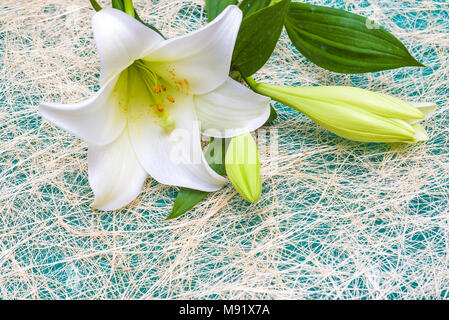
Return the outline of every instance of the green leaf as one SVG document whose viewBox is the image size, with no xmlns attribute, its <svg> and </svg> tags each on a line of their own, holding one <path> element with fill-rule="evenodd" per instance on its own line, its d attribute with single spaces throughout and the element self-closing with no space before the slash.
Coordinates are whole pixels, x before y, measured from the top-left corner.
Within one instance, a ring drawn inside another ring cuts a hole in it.
<svg viewBox="0 0 449 320">
<path fill-rule="evenodd" d="M 136 10 L 134 10 L 134 18 L 138 21 L 146 26 L 159 34 L 162 38 L 166 39 L 164 35 L 155 27 L 143 21 L 138 14 Z M 124 1 L 122 0 L 112 0 L 112 4 L 113 8 L 120 10 L 124 12 L 125 12 L 125 8 Z"/>
<path fill-rule="evenodd" d="M 266 62 L 270 57 L 276 45 L 282 31 L 286 14 L 291 0 L 284 0 L 280 2 L 260 10 L 250 15 L 243 20 L 240 29 L 237 39 L 233 55 L 233 65 L 237 67 L 245 78 L 250 76 L 259 70 Z"/>
<path fill-rule="evenodd" d="M 243 0 L 239 6 L 243 13 L 244 18 L 245 17 L 253 13 L 270 5 L 271 1 L 272 0 Z"/>
<path fill-rule="evenodd" d="M 156 32 L 164 39 L 166 39 L 166 37 L 155 27 L 154 26 L 147 23 L 142 20 L 138 14 L 136 10 L 135 11 L 135 19 L 137 20 L 149 28 Z"/>
<path fill-rule="evenodd" d="M 210 22 L 216 18 L 227 6 L 232 5 L 236 5 L 238 2 L 238 0 L 206 0 L 206 9 L 208 20 L 208 22 Z"/>
<path fill-rule="evenodd" d="M 225 164 L 226 143 L 226 139 L 215 138 L 211 140 L 211 141 L 204 151 L 204 153 L 206 160 L 212 169 L 220 175 L 226 175 Z M 218 151 L 217 155 L 214 151 Z"/>
<path fill-rule="evenodd" d="M 185 188 L 180 188 L 180 189 L 175 200 L 173 208 L 170 214 L 166 219 L 167 220 L 175 219 L 179 217 L 191 209 L 197 204 L 207 197 L 209 193 L 201 191 Z M 205 148 L 205 155 L 206 159 L 211 167 L 214 171 L 221 175 L 226 175 L 225 163 L 226 143 L 226 139 L 215 139 Z M 220 154 L 213 154 L 217 150 L 221 150 Z"/>
<path fill-rule="evenodd" d="M 276 120 L 278 116 L 277 112 L 274 108 L 273 106 L 269 107 L 271 108 L 270 111 L 270 115 L 268 119 L 264 125 L 268 125 L 269 124 L 275 120 Z"/>
<path fill-rule="evenodd" d="M 97 12 L 101 10 L 102 8 L 97 2 L 96 0 L 90 0 L 90 2 L 95 11 L 97 11 Z"/>
<path fill-rule="evenodd" d="M 124 12 L 133 17 L 134 19 L 135 15 L 135 12 L 132 0 L 123 0 L 124 8 Z"/>
<path fill-rule="evenodd" d="M 173 208 L 169 216 L 164 220 L 170 220 L 175 219 L 179 217 L 187 212 L 191 209 L 197 204 L 203 200 L 208 196 L 208 192 L 206 192 L 185 188 L 180 188 L 180 189 L 175 200 Z"/>
<path fill-rule="evenodd" d="M 112 7 L 119 10 L 124 11 L 125 11 L 125 9 L 124 5 L 123 0 L 112 0 Z"/>
<path fill-rule="evenodd" d="M 285 23 L 286 29 L 291 40 L 298 50 L 306 57 L 319 66 L 332 71 L 349 74 L 370 72 L 391 69 L 408 66 L 424 66 L 411 56 L 406 47 L 395 37 L 383 28 L 364 17 L 338 9 L 295 2 L 291 4 Z"/>
</svg>

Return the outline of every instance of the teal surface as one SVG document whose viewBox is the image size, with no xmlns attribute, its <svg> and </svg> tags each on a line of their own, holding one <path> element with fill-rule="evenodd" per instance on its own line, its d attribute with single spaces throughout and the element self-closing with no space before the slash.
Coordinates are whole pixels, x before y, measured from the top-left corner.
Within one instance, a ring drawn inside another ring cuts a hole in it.
<svg viewBox="0 0 449 320">
<path fill-rule="evenodd" d="M 45 34 L 45 18 L 63 24 L 67 16 L 60 14 L 61 8 L 38 3 L 36 25 L 26 24 L 27 17 L 17 21 L 7 15 L 25 10 L 27 3 L 0 7 L 0 191 L 0 298 L 73 299 L 118 298 L 194 298 L 387 299 L 449 299 L 449 232 L 448 113 L 449 10 L 447 1 L 386 1 L 382 3 L 361 1 L 354 7 L 347 1 L 323 1 L 319 3 L 337 8 L 378 13 L 388 26 L 396 26 L 401 40 L 411 38 L 406 43 L 413 54 L 431 68 L 410 68 L 367 75 L 347 76 L 325 72 L 302 59 L 292 46 L 283 42 L 270 60 L 267 71 L 257 75 L 263 81 L 283 79 L 289 85 L 351 85 L 376 89 L 409 99 L 426 97 L 437 103 L 439 109 L 426 126 L 432 139 L 426 146 L 399 147 L 346 141 L 318 128 L 304 117 L 282 105 L 276 104 L 280 116 L 275 125 L 281 138 L 278 174 L 265 180 L 263 201 L 252 207 L 233 194 L 229 187 L 213 196 L 213 200 L 177 222 L 171 223 L 163 221 L 170 211 L 177 191 L 149 179 L 139 200 L 122 211 L 113 213 L 93 212 L 90 206 L 92 195 L 87 178 L 87 145 L 45 123 L 37 113 L 36 106 L 41 100 L 77 95 L 63 91 L 50 92 L 40 77 L 65 77 L 65 84 L 80 80 L 86 89 L 81 95 L 97 90 L 98 72 L 91 34 L 76 35 L 76 43 L 70 45 L 88 64 L 90 76 L 86 77 L 84 67 L 73 66 L 74 71 L 63 75 L 54 73 L 58 68 L 49 64 L 45 75 L 11 66 L 27 62 L 27 54 L 55 55 L 54 62 L 64 58 L 64 53 L 54 51 L 62 47 Z M 182 19 L 205 20 L 202 7 L 177 1 L 174 24 L 156 25 L 163 30 L 172 30 Z M 302 70 L 279 72 L 279 65 L 299 62 Z M 44 44 L 23 34 L 15 40 L 19 28 L 26 28 Z M 301 180 L 292 182 L 291 175 L 301 171 Z M 83 16 L 88 17 L 92 14 L 84 7 Z M 285 52 L 296 54 L 291 58 L 285 56 Z M 11 61 L 11 55 L 24 60 Z M 163 7 L 163 1 L 153 4 Z M 36 65 L 42 60 L 33 58 Z"/>
</svg>

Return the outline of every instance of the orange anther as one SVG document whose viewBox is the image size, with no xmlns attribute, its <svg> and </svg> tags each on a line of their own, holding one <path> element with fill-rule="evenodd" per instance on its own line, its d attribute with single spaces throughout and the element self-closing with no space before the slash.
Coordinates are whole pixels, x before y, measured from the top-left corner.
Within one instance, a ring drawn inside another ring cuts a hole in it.
<svg viewBox="0 0 449 320">
<path fill-rule="evenodd" d="M 172 103 L 176 102 L 175 101 L 175 100 L 171 95 L 167 95 L 167 100 Z"/>
<path fill-rule="evenodd" d="M 164 108 L 162 104 L 161 106 L 160 102 L 158 105 L 157 103 L 157 110 L 160 112 L 164 111 Z"/>
<path fill-rule="evenodd" d="M 157 94 L 161 92 L 161 87 L 159 85 L 155 85 L 153 89 L 156 94 L 157 92 Z"/>
<path fill-rule="evenodd" d="M 162 85 L 162 90 L 165 92 L 167 89 L 165 85 Z"/>
</svg>

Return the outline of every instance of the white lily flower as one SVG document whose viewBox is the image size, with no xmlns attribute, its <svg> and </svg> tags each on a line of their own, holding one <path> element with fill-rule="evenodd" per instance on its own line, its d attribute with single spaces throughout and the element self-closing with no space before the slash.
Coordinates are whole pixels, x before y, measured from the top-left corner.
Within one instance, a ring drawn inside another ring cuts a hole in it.
<svg viewBox="0 0 449 320">
<path fill-rule="evenodd" d="M 187 35 L 167 40 L 123 12 L 113 9 L 103 9 L 93 16 L 93 30 L 101 61 L 100 90 L 91 98 L 83 102 L 66 105 L 42 103 L 39 108 L 41 114 L 49 121 L 88 142 L 89 181 L 95 195 L 94 207 L 103 210 L 113 210 L 123 207 L 138 196 L 146 179 L 150 175 L 160 183 L 210 192 L 220 189 L 227 180 L 214 172 L 206 162 L 201 147 L 200 130 L 206 131 L 212 137 L 227 138 L 255 130 L 264 124 L 270 115 L 269 98 L 256 94 L 228 77 L 233 49 L 242 18 L 242 12 L 235 6 L 229 6 L 219 17 L 203 28 Z M 181 155 L 182 159 L 173 159 L 173 152 L 178 146 L 174 138 L 176 128 L 186 132 L 190 157 Z"/>
</svg>

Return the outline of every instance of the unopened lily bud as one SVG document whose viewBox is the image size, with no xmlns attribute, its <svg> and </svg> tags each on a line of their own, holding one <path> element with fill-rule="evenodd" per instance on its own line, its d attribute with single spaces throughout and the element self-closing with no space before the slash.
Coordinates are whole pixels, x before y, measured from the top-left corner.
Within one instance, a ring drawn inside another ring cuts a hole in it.
<svg viewBox="0 0 449 320">
<path fill-rule="evenodd" d="M 411 104 L 400 99 L 384 94 L 353 87 L 340 86 L 294 87 L 286 87 L 259 83 L 257 87 L 257 92 L 271 97 L 303 113 L 328 130 L 342 137 L 352 140 L 363 142 L 403 142 L 410 143 L 429 140 L 426 131 L 418 122 L 428 117 L 434 110 L 436 106 L 432 103 Z"/>
<path fill-rule="evenodd" d="M 232 184 L 242 197 L 246 200 L 253 203 L 257 203 L 261 197 L 262 185 L 260 171 L 260 164 L 257 146 L 255 141 L 249 132 L 248 133 L 232 138 L 227 150 L 225 161 L 226 172 Z"/>
</svg>

